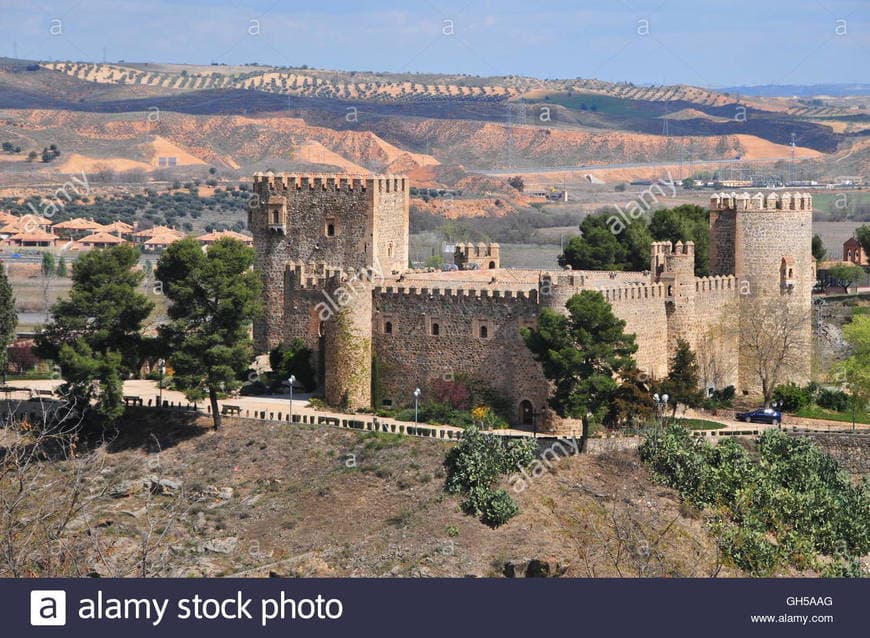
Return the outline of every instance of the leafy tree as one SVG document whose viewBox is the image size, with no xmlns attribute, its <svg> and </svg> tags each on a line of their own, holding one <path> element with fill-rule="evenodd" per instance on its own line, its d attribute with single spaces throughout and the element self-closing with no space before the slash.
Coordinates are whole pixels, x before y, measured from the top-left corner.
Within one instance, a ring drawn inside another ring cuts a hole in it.
<svg viewBox="0 0 870 638">
<path fill-rule="evenodd" d="M 141 334 L 142 325 L 155 306 L 137 289 L 142 281 L 142 273 L 135 269 L 139 255 L 134 247 L 123 245 L 83 254 L 73 267 L 72 288 L 68 298 L 57 301 L 51 309 L 51 321 L 37 336 L 37 354 L 41 357 L 55 360 L 59 363 L 69 397 L 78 406 L 88 406 L 92 398 L 97 398 L 97 412 L 112 420 L 123 413 L 122 379 L 138 370 L 145 338 Z"/>
<path fill-rule="evenodd" d="M 820 261 L 824 260 L 827 254 L 822 238 L 818 234 L 814 234 L 812 240 L 811 248 L 813 257 L 816 261 Z"/>
<path fill-rule="evenodd" d="M 624 333 L 625 321 L 618 319 L 601 293 L 597 291 L 585 290 L 570 298 L 566 305 L 568 315 L 564 316 L 550 309 L 543 309 L 536 329 L 526 328 L 522 330 L 523 339 L 535 358 L 542 364 L 545 376 L 554 384 L 554 391 L 548 402 L 559 416 L 582 419 L 583 446 L 589 434 L 590 415 L 600 414 L 619 389 L 615 377 L 635 367 L 632 356 L 637 350 L 634 335 Z"/>
<path fill-rule="evenodd" d="M 865 224 L 855 230 L 855 236 L 863 248 L 865 255 L 870 255 L 870 225 Z"/>
<path fill-rule="evenodd" d="M 850 355 L 838 365 L 837 372 L 838 377 L 849 391 L 853 409 L 857 412 L 865 410 L 870 402 L 870 315 L 857 315 L 843 329 L 843 333 L 851 351 Z"/>
<path fill-rule="evenodd" d="M 55 275 L 55 260 L 53 254 L 49 252 L 44 252 L 42 255 L 41 266 L 41 276 L 44 310 L 47 311 L 49 304 L 49 290 L 53 279 Z"/>
<path fill-rule="evenodd" d="M 649 230 L 654 240 L 659 241 L 684 242 L 693 241 L 695 246 L 695 276 L 709 276 L 709 248 L 710 244 L 709 213 L 705 208 L 695 205 L 684 204 L 670 209 L 659 209 L 654 212 L 650 221 Z"/>
<path fill-rule="evenodd" d="M 56 275 L 59 277 L 65 277 L 68 275 L 68 271 L 66 261 L 62 255 L 57 261 L 56 270 Z"/>
<path fill-rule="evenodd" d="M 699 368 L 696 357 L 688 342 L 681 338 L 676 341 L 676 349 L 672 358 L 669 363 L 669 371 L 668 375 L 661 385 L 662 392 L 668 393 L 673 401 L 672 417 L 676 414 L 677 406 L 681 403 L 689 407 L 697 407 L 703 400 L 703 391 L 699 390 Z"/>
<path fill-rule="evenodd" d="M 171 303 L 168 312 L 170 321 L 159 330 L 175 373 L 175 384 L 191 401 L 209 397 L 215 430 L 220 427 L 221 417 L 218 402 L 219 392 L 240 386 L 239 378 L 248 367 L 253 355 L 249 332 L 251 323 L 261 309 L 261 284 L 259 276 L 251 270 L 255 251 L 236 239 L 224 238 L 211 245 L 205 254 L 196 240 L 189 238 L 171 244 L 159 259 L 156 275 Z"/>
<path fill-rule="evenodd" d="M 569 241 L 558 261 L 560 266 L 570 265 L 574 270 L 623 270 L 627 259 L 627 251 L 607 225 L 608 214 L 604 214 L 587 216 L 579 226 L 582 235 L 578 237 L 572 237 Z"/>
<path fill-rule="evenodd" d="M 8 350 L 9 346 L 16 336 L 17 318 L 17 312 L 15 306 L 15 297 L 4 266 L 0 262 L 0 366 L 2 366 L 4 384 L 5 384 L 8 365 Z"/>
<path fill-rule="evenodd" d="M 650 269 L 650 248 L 653 238 L 644 220 L 635 220 L 629 223 L 616 237 L 625 248 L 626 252 L 625 261 L 626 269 L 636 271 L 642 271 Z"/>
<path fill-rule="evenodd" d="M 643 424 L 653 417 L 655 410 L 655 406 L 652 400 L 646 374 L 636 368 L 622 372 L 622 381 L 611 398 L 604 421 L 607 426 L 613 428 L 623 426 L 634 426 Z"/>
<path fill-rule="evenodd" d="M 523 178 L 520 176 L 515 176 L 508 179 L 508 184 L 520 192 L 523 192 L 525 187 Z"/>
<path fill-rule="evenodd" d="M 863 270 L 860 266 L 840 264 L 832 267 L 827 270 L 828 276 L 836 281 L 846 289 L 862 278 L 864 274 Z"/>
</svg>

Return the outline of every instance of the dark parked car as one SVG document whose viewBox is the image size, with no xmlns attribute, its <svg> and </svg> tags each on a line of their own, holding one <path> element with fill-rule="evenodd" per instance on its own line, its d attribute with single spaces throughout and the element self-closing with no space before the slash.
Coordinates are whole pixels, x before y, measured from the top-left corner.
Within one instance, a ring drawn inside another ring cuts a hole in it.
<svg viewBox="0 0 870 638">
<path fill-rule="evenodd" d="M 761 408 L 755 410 L 736 414 L 736 419 L 745 422 L 756 422 L 767 423 L 776 425 L 780 424 L 782 420 L 782 416 L 780 412 L 772 408 Z"/>
</svg>

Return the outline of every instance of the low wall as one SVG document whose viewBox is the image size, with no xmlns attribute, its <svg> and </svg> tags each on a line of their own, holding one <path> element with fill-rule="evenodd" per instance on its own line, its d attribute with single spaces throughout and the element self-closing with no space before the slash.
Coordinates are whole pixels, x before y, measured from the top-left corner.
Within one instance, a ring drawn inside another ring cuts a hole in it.
<svg viewBox="0 0 870 638">
<path fill-rule="evenodd" d="M 798 433 L 792 433 L 792 436 L 798 436 L 807 438 L 826 451 L 835 459 L 851 474 L 857 476 L 870 476 L 870 433 Z"/>
</svg>

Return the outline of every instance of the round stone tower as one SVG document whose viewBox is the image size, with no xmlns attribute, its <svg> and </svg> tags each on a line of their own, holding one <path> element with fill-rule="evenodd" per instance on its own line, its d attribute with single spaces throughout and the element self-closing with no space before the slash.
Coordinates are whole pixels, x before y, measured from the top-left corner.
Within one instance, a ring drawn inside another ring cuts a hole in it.
<svg viewBox="0 0 870 638">
<path fill-rule="evenodd" d="M 781 340 L 788 340 L 790 353 L 783 365 L 784 370 L 777 382 L 807 383 L 811 375 L 812 348 L 811 293 L 816 280 L 815 263 L 811 253 L 812 235 L 812 197 L 805 193 L 716 194 L 711 199 L 711 267 L 714 274 L 734 274 L 737 279 L 742 341 L 739 368 L 740 389 L 757 391 L 759 382 L 747 346 L 747 339 L 760 332 L 760 326 L 767 324 L 764 333 L 774 335 Z M 777 349 L 776 344 L 771 344 L 773 352 Z"/>
<path fill-rule="evenodd" d="M 372 270 L 338 274 L 327 281 L 325 292 L 332 315 L 323 323 L 325 382 L 324 394 L 326 402 L 331 405 L 354 409 L 371 407 L 372 359 Z"/>
</svg>

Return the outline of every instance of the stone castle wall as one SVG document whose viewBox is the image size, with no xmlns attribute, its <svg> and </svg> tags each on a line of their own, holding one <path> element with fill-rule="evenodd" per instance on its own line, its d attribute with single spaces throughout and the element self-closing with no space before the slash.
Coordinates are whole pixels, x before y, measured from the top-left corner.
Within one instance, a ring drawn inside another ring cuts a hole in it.
<svg viewBox="0 0 870 638">
<path fill-rule="evenodd" d="M 285 326 L 284 274 L 286 263 L 313 264 L 320 268 L 363 270 L 379 263 L 386 273 L 407 268 L 409 186 L 407 179 L 390 176 L 372 176 L 364 178 L 317 176 L 275 175 L 268 173 L 254 175 L 253 188 L 260 204 L 249 212 L 249 227 L 253 234 L 256 253 L 255 268 L 263 276 L 265 293 L 265 314 L 254 326 L 254 340 L 258 350 L 266 350 L 286 340 L 282 330 Z"/>
<path fill-rule="evenodd" d="M 406 178 L 387 178 L 377 181 L 372 193 L 374 198 L 372 204 L 375 259 L 372 265 L 384 275 L 407 270 L 408 265 L 410 181 Z"/>
<path fill-rule="evenodd" d="M 520 335 L 520 327 L 535 326 L 539 308 L 536 291 L 521 293 L 510 291 L 479 291 L 389 287 L 375 288 L 373 326 L 377 381 L 380 399 L 390 401 L 394 405 L 412 405 L 414 388 L 421 388 L 425 399 L 431 398 L 432 383 L 438 379 L 450 380 L 465 376 L 492 387 L 510 399 L 518 411 L 520 401 L 529 400 L 537 411 L 546 403 L 548 386 L 539 365 L 533 360 Z"/>
<path fill-rule="evenodd" d="M 599 290 L 638 341 L 637 367 L 654 379 L 665 377 L 677 339 L 685 339 L 695 351 L 706 387 L 755 389 L 749 365 L 741 353 L 740 332 L 759 320 L 758 303 L 767 302 L 807 313 L 807 322 L 799 328 L 809 336 L 810 295 L 815 276 L 811 253 L 811 198 L 801 195 L 715 195 L 711 203 L 712 277 L 694 277 L 694 244 L 653 242 L 649 272 L 543 271 L 517 278 L 503 290 L 492 290 L 492 283 L 472 289 L 448 275 L 423 287 L 383 283 L 379 276 L 405 272 L 408 258 L 408 181 L 403 178 L 305 178 L 267 175 L 254 178 L 261 205 L 250 214 L 257 253 L 256 267 L 265 279 L 267 315 L 254 332 L 259 350 L 299 337 L 312 349 L 328 402 L 360 408 L 372 404 L 412 405 L 416 386 L 429 398 L 434 381 L 465 376 L 508 397 L 519 423 L 522 403 L 529 402 L 536 414 L 545 406 L 549 391 L 547 380 L 521 339 L 520 328 L 535 326 L 542 307 L 564 313 L 567 299 L 582 290 Z M 809 348 L 782 380 L 803 381 L 809 374 Z"/>
<path fill-rule="evenodd" d="M 625 332 L 634 334 L 638 348 L 634 357 L 639 370 L 647 373 L 652 378 L 661 378 L 667 375 L 668 357 L 668 322 L 665 298 L 667 291 L 663 284 L 651 284 L 646 286 L 632 286 L 603 290 L 602 293 L 611 306 L 615 315 L 626 322 Z"/>
<path fill-rule="evenodd" d="M 326 291 L 333 301 L 331 313 L 327 309 L 329 305 L 322 306 L 324 354 L 324 398 L 328 404 L 351 409 L 369 408 L 372 403 L 371 391 L 372 379 L 372 318 L 373 314 L 372 287 L 367 278 L 337 276 L 328 281 Z"/>
</svg>

